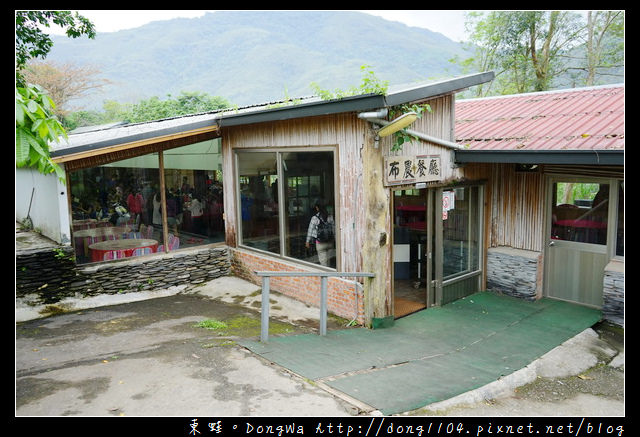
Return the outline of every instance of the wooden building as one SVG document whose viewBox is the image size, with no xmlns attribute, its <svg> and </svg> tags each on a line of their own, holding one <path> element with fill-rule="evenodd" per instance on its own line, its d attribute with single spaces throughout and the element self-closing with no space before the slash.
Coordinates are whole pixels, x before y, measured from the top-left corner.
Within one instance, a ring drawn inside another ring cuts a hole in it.
<svg viewBox="0 0 640 437">
<path fill-rule="evenodd" d="M 602 308 L 605 319 L 623 325 L 624 315 L 624 85 L 603 86 L 458 101 L 456 105 L 456 141 L 466 148 L 456 153 L 456 162 L 464 166 L 466 179 L 485 180 L 485 198 L 486 284 L 488 288 L 531 299 L 544 296 Z"/>
<path fill-rule="evenodd" d="M 108 181 L 132 194 L 145 188 L 149 211 L 110 218 L 118 224 L 135 228 L 129 238 L 153 237 L 160 247 L 131 254 L 153 258 L 156 252 L 186 251 L 203 246 L 226 246 L 230 255 L 233 273 L 259 284 L 255 271 L 340 272 L 372 272 L 373 278 L 334 277 L 328 280 L 328 310 L 337 315 L 373 327 L 417 310 L 446 303 L 487 288 L 531 299 L 548 296 L 600 307 L 615 307 L 612 313 L 619 313 L 620 289 L 620 262 L 623 270 L 623 215 L 618 213 L 624 177 L 623 132 L 583 131 L 579 114 L 556 121 L 544 94 L 528 95 L 532 101 L 541 101 L 535 112 L 519 113 L 512 107 L 504 113 L 490 103 L 507 102 L 510 97 L 478 100 L 479 110 L 471 103 L 454 101 L 456 92 L 494 79 L 490 71 L 436 82 L 392 89 L 385 95 L 360 95 L 337 100 L 304 99 L 295 103 L 261 106 L 114 128 L 75 136 L 52 154 L 67 169 L 69 193 L 57 186 L 59 203 L 68 207 L 69 217 L 60 214 L 60 242 L 79 246 L 74 223 L 77 201 Z M 588 140 L 616 135 L 623 143 L 593 145 L 589 150 L 564 144 L 530 147 L 530 130 L 497 130 L 509 120 L 546 120 L 552 124 L 535 132 L 549 143 L 556 136 L 553 126 L 577 126 L 573 135 Z M 320 280 L 312 277 L 271 278 L 271 288 L 314 306 L 320 306 Z M 395 151 L 393 135 L 385 136 L 382 130 L 396 118 L 388 114 L 409 105 L 429 105 L 428 109 L 407 128 L 414 138 Z M 595 185 L 608 188 L 607 215 L 609 226 L 584 235 L 586 247 L 572 239 L 580 223 L 596 221 L 575 214 L 595 209 Z M 316 230 L 326 223 L 333 224 L 333 241 L 322 241 Z M 558 198 L 571 203 L 574 216 L 560 216 Z M 175 197 L 184 200 L 181 212 L 172 216 L 169 200 Z M 613 273 L 611 298 L 602 297 L 609 271 Z M 550 267 L 573 256 L 572 269 Z M 588 293 L 582 289 L 583 280 L 601 285 Z M 140 235 L 139 226 L 152 224 L 154 234 Z M 509 147 L 497 146 L 499 135 Z M 322 212 L 322 221 L 316 217 L 316 205 Z M 566 192 L 586 192 L 584 198 Z M 194 204 L 205 205 L 202 215 Z M 612 111 L 620 117 L 618 102 Z M 495 147 L 482 148 L 495 139 Z M 90 249 L 96 243 L 83 242 Z"/>
<path fill-rule="evenodd" d="M 334 269 L 339 272 L 375 272 L 372 279 L 330 278 L 328 286 L 328 309 L 335 314 L 373 326 L 377 321 L 400 315 L 396 308 L 394 267 L 405 259 L 410 263 L 415 243 L 395 244 L 395 234 L 400 225 L 395 219 L 395 205 L 414 202 L 421 210 L 422 218 L 412 217 L 411 224 L 419 226 L 410 232 L 422 240 L 419 244 L 424 254 L 426 240 L 439 231 L 425 214 L 438 214 L 435 199 L 442 196 L 441 189 L 427 188 L 453 183 L 462 177 L 461 169 L 454 163 L 454 97 L 456 92 L 492 79 L 493 73 L 484 73 L 440 82 L 393 90 L 385 96 L 358 96 L 337 101 L 310 104 L 257 113 L 250 112 L 222 119 L 221 128 L 225 175 L 233 175 L 233 183 L 224 184 L 225 199 L 236 199 L 225 204 L 226 245 L 235 248 L 232 253 L 235 274 L 257 282 L 254 271 L 312 271 L 320 269 Z M 407 104 L 428 104 L 431 109 L 409 127 L 424 138 L 404 145 L 401 152 L 392 152 L 392 136 L 378 138 L 377 131 L 387 122 L 379 119 L 387 110 Z M 480 289 L 481 268 L 478 264 L 471 272 L 468 266 L 453 267 L 458 278 L 442 294 L 441 279 L 422 284 L 420 297 L 414 291 L 403 303 L 418 299 L 418 307 L 441 304 L 453 299 L 451 293 L 475 292 Z M 328 263 L 322 263 L 320 251 L 304 247 L 314 204 L 319 201 L 326 206 L 335 224 L 335 242 L 331 245 Z M 313 305 L 319 305 L 320 284 L 317 278 L 272 278 L 271 287 Z M 398 161 L 404 174 L 407 159 L 412 159 L 410 172 L 419 172 L 417 162 L 431 164 L 433 177 L 421 182 L 413 176 L 389 181 L 390 164 Z M 431 248 L 435 253 L 432 264 L 427 267 L 424 256 L 420 256 L 423 280 L 429 274 L 442 279 L 442 251 L 434 245 L 440 244 L 439 238 Z M 467 193 L 476 214 L 482 192 L 476 185 L 457 189 Z M 451 234 L 469 234 L 466 230 L 450 229 Z M 468 219 L 460 218 L 459 226 L 470 224 Z M 475 237 L 481 235 L 478 228 L 471 231 Z M 427 206 L 426 192 L 432 204 Z M 475 219 L 473 226 L 482 225 Z M 476 265 L 480 255 L 474 255 Z"/>
</svg>

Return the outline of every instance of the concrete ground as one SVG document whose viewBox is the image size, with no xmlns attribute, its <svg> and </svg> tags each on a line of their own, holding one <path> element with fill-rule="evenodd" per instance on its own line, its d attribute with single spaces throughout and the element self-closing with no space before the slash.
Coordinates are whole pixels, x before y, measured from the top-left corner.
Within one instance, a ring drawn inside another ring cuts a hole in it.
<svg viewBox="0 0 640 437">
<path fill-rule="evenodd" d="M 271 365 L 235 344 L 236 338 L 260 335 L 260 314 L 251 308 L 252 293 L 259 288 L 227 276 L 201 287 L 200 293 L 178 294 L 108 306 L 103 306 L 16 323 L 16 416 L 289 416 L 294 405 L 297 416 L 320 415 L 343 416 L 357 413 L 350 405 L 282 369 Z M 284 317 L 280 323 L 272 323 L 273 334 L 310 331 L 309 321 L 296 319 L 294 326 Z M 212 330 L 196 325 L 207 320 L 226 321 L 227 328 Z M 87 302 L 76 302 L 75 307 L 84 306 Z M 66 301 L 67 308 L 73 306 L 73 302 Z M 25 311 L 16 311 L 23 319 Z M 298 305 L 287 300 L 284 304 Z"/>
<path fill-rule="evenodd" d="M 238 346 L 237 340 L 260 337 L 259 287 L 233 277 L 223 277 L 210 282 L 188 294 L 177 290 L 147 294 L 140 293 L 63 303 L 70 312 L 37 319 L 40 309 L 16 303 L 16 416 L 343 416 L 380 414 L 334 391 L 330 392 Z M 572 415 L 591 416 L 624 416 L 624 343 L 619 336 L 589 329 L 513 375 L 453 399 L 405 413 L 413 415 L 488 416 Z M 271 335 L 317 332 L 318 310 L 273 292 Z M 330 318 L 329 330 L 344 326 L 347 321 Z M 211 322 L 208 330 L 202 322 Z M 592 389 L 597 382 L 601 389 Z"/>
</svg>

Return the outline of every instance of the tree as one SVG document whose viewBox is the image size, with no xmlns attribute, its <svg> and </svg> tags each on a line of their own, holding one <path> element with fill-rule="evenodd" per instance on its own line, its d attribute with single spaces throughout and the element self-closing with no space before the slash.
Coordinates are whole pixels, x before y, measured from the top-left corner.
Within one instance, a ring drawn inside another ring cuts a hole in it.
<svg viewBox="0 0 640 437">
<path fill-rule="evenodd" d="M 155 96 L 132 105 L 128 113 L 124 114 L 124 121 L 131 122 L 140 122 L 163 119 L 178 116 L 218 110 L 230 107 L 230 103 L 224 98 L 216 96 L 211 96 L 206 93 L 198 92 L 187 92 L 183 91 L 177 98 L 173 98 L 169 95 L 167 100 L 162 100 Z"/>
<path fill-rule="evenodd" d="M 494 11 L 487 14 L 477 13 L 467 15 L 467 27 L 472 30 L 470 43 L 475 52 L 474 56 L 463 61 L 462 65 L 468 68 L 482 68 L 482 71 L 491 70 L 496 71 L 496 79 L 492 85 L 494 93 L 505 94 L 549 90 L 554 79 L 565 72 L 566 68 L 561 62 L 560 55 L 565 53 L 580 43 L 581 32 L 584 28 L 578 14 L 566 11 Z"/>
<path fill-rule="evenodd" d="M 95 30 L 92 22 L 76 13 L 65 11 L 17 11 L 15 23 L 16 27 L 16 161 L 17 168 L 27 166 L 36 168 L 43 174 L 56 172 L 60 180 L 64 181 L 64 172 L 51 160 L 49 152 L 49 142 L 58 142 L 59 136 L 66 136 L 65 131 L 53 113 L 56 105 L 40 86 L 25 83 L 22 72 L 28 61 L 33 58 L 45 58 L 53 44 L 49 36 L 42 32 L 38 25 L 49 27 L 51 22 L 66 29 L 67 36 L 75 38 L 85 34 L 91 38 L 95 37 Z"/>
<path fill-rule="evenodd" d="M 100 89 L 110 81 L 98 78 L 100 71 L 93 67 L 89 66 L 79 66 L 72 63 L 66 63 L 62 64 L 48 61 L 40 61 L 38 62 L 30 62 L 26 67 L 24 71 L 24 77 L 27 82 L 37 84 L 44 88 L 56 104 L 56 110 L 55 114 L 61 119 L 68 115 L 74 108 L 69 107 L 70 100 L 84 96 L 96 90 Z"/>
<path fill-rule="evenodd" d="M 16 11 L 15 23 L 16 29 L 16 79 L 18 86 L 25 86 L 22 71 L 30 59 L 39 58 L 45 58 L 53 46 L 53 42 L 49 36 L 41 30 L 39 26 L 50 27 L 52 23 L 64 28 L 68 37 L 75 38 L 86 35 L 90 38 L 95 38 L 95 28 L 89 20 L 76 12 L 66 11 Z"/>
<path fill-rule="evenodd" d="M 597 76 L 606 74 L 613 67 L 622 67 L 624 64 L 624 15 L 622 11 L 588 11 L 587 18 L 584 67 L 577 67 L 585 72 L 585 85 L 589 86 L 595 85 Z"/>
</svg>

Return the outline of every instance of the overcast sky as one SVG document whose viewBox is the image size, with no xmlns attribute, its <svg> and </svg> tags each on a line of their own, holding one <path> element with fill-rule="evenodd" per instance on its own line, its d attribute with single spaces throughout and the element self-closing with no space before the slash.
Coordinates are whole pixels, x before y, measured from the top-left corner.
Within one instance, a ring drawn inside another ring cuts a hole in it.
<svg viewBox="0 0 640 437">
<path fill-rule="evenodd" d="M 464 23 L 464 10 L 373 10 L 369 11 L 359 11 L 379 16 L 392 21 L 399 21 L 409 26 L 426 28 L 433 31 L 441 33 L 453 40 L 459 42 L 465 40 Z M 179 17 L 193 18 L 201 16 L 206 12 L 214 12 L 202 10 L 78 10 L 80 14 L 88 18 L 95 25 L 97 32 L 110 32 L 138 27 L 151 21 L 164 20 Z M 50 33 L 63 34 L 61 31 L 50 29 Z"/>
</svg>

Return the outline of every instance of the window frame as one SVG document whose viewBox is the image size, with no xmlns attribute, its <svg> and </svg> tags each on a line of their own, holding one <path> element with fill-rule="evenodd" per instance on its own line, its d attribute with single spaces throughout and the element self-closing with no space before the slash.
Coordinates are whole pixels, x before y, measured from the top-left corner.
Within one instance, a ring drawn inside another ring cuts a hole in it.
<svg viewBox="0 0 640 437">
<path fill-rule="evenodd" d="M 169 155 L 184 148 L 211 141 L 218 148 L 214 154 L 220 155 L 220 160 L 222 163 L 222 153 L 221 138 L 218 136 L 209 138 L 201 138 L 196 141 L 187 141 L 186 144 L 181 144 L 170 147 L 149 147 L 142 149 L 131 150 L 125 156 L 118 156 L 119 159 L 115 159 L 113 155 L 106 155 L 98 157 L 92 161 L 83 161 L 83 165 L 76 165 L 72 170 L 65 168 L 65 175 L 70 195 L 72 189 L 71 174 L 77 172 L 100 167 L 109 167 L 113 164 L 133 159 L 151 157 L 155 156 L 157 160 L 155 167 L 147 167 L 158 171 L 158 183 L 161 196 L 161 212 L 162 228 L 160 231 L 161 239 L 158 239 L 158 248 L 163 247 L 163 251 L 159 251 L 147 256 L 151 256 L 178 251 L 185 248 L 169 249 L 169 233 L 167 219 L 167 200 L 165 196 L 167 169 L 165 163 L 166 158 L 165 154 Z M 74 252 L 77 250 L 73 233 L 73 208 L 71 194 L 68 198 L 68 209 L 70 228 Z M 224 238 L 220 241 L 216 241 L 200 245 L 201 247 L 209 245 L 221 245 L 225 244 Z M 97 264 L 111 261 L 82 262 L 81 265 L 97 265 Z M 224 182 L 224 176 L 221 168 L 213 168 L 212 171 L 220 171 Z M 223 238 L 224 236 L 224 221 L 223 223 Z M 133 256 L 129 258 L 134 258 L 137 256 Z M 105 158 L 109 156 L 110 159 Z"/>
<path fill-rule="evenodd" d="M 547 181 L 548 196 L 552 196 L 553 184 L 559 182 L 568 183 L 566 182 L 583 183 L 586 181 L 596 183 L 609 184 L 609 202 L 607 220 L 608 225 L 606 236 L 606 241 L 605 245 L 595 244 L 592 246 L 601 247 L 604 254 L 605 252 L 610 260 L 616 260 L 624 262 L 624 255 L 617 255 L 618 209 L 619 198 L 618 193 L 620 185 L 624 183 L 624 178 L 620 177 L 615 177 L 580 175 L 560 173 L 558 174 L 548 174 Z M 550 221 L 551 211 L 544 212 L 548 217 L 549 222 L 543 234 L 543 248 L 549 244 L 551 232 L 551 223 Z M 552 208 L 551 201 L 545 201 L 547 208 Z M 589 243 L 580 243 L 584 245 Z"/>
<path fill-rule="evenodd" d="M 340 236 L 340 199 L 338 165 L 338 155 L 336 146 L 314 146 L 310 147 L 270 147 L 248 148 L 237 148 L 233 150 L 234 182 L 234 197 L 237 222 L 236 227 L 236 235 L 237 247 L 260 253 L 265 255 L 314 267 L 321 270 L 334 271 L 341 265 Z M 336 268 L 325 266 L 286 255 L 286 226 L 284 214 L 285 203 L 281 200 L 285 199 L 284 173 L 282 163 L 283 154 L 294 152 L 331 152 L 333 160 L 335 237 Z M 279 254 L 244 244 L 243 240 L 241 195 L 240 186 L 239 162 L 240 156 L 246 153 L 276 153 L 276 170 L 278 181 L 278 224 Z"/>
</svg>

